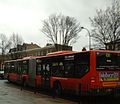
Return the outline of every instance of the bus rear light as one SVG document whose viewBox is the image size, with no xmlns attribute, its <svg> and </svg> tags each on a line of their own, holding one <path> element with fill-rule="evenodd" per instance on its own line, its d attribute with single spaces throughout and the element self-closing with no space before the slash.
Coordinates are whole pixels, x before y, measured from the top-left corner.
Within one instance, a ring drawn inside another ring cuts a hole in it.
<svg viewBox="0 0 120 104">
<path fill-rule="evenodd" d="M 95 81 L 96 80 L 91 80 L 91 83 L 94 83 Z"/>
<path fill-rule="evenodd" d="M 93 77 L 91 77 L 90 80 L 91 83 L 94 83 L 95 82 L 95 78 Z"/>
</svg>

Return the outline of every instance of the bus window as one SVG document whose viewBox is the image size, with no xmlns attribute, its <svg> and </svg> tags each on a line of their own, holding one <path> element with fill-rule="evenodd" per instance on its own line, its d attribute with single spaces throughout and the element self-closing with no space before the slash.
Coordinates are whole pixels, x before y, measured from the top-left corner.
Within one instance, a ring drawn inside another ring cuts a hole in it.
<svg viewBox="0 0 120 104">
<path fill-rule="evenodd" d="M 21 62 L 18 62 L 17 73 L 20 74 L 21 74 Z"/>
<path fill-rule="evenodd" d="M 42 65 L 41 64 L 37 64 L 36 74 L 39 75 L 43 74 L 42 73 Z"/>
<path fill-rule="evenodd" d="M 63 62 L 60 62 L 59 65 L 59 72 L 61 77 L 65 76 L 64 75 L 64 67 Z"/>
<path fill-rule="evenodd" d="M 74 75 L 74 63 L 72 62 L 66 62 L 65 65 L 65 77 L 73 77 Z"/>
<path fill-rule="evenodd" d="M 46 70 L 49 71 L 50 71 L 50 67 L 48 63 L 46 66 Z"/>
<path fill-rule="evenodd" d="M 13 73 L 15 69 L 14 63 L 11 63 L 10 66 L 10 73 Z"/>
<path fill-rule="evenodd" d="M 46 75 L 50 75 L 50 65 L 48 64 L 46 64 Z"/>
<path fill-rule="evenodd" d="M 60 75 L 59 71 L 58 67 L 59 68 L 58 64 L 59 66 L 58 62 L 53 62 L 55 63 L 52 63 L 51 71 L 52 69 L 51 73 L 52 71 L 52 76 L 60 76 L 59 73 Z"/>
<path fill-rule="evenodd" d="M 10 69 L 10 63 L 5 63 L 5 73 L 9 73 Z"/>
<path fill-rule="evenodd" d="M 21 64 L 22 70 L 22 74 L 27 74 L 28 72 L 28 61 L 23 61 L 22 66 Z"/>
<path fill-rule="evenodd" d="M 81 77 L 85 75 L 90 69 L 90 53 L 89 52 L 85 52 L 83 53 L 77 54 L 75 58 L 76 62 L 75 63 L 75 77 Z"/>
<path fill-rule="evenodd" d="M 75 77 L 81 77 L 85 75 L 89 70 L 89 65 L 85 63 L 82 63 L 78 62 L 77 64 L 76 62 L 75 69 Z"/>
<path fill-rule="evenodd" d="M 120 70 L 120 67 L 119 62 L 120 56 L 117 55 L 119 54 L 105 52 L 97 52 L 96 55 L 96 69 L 99 70 Z"/>
<path fill-rule="evenodd" d="M 51 73 L 52 71 L 52 76 L 56 76 L 59 77 L 57 76 L 61 77 L 64 76 L 64 69 L 63 62 L 54 62 L 53 64 L 52 62 Z"/>
<path fill-rule="evenodd" d="M 45 73 L 46 67 L 44 63 L 43 65 L 43 73 L 41 74 L 45 75 L 46 71 Z"/>
<path fill-rule="evenodd" d="M 51 74 L 50 69 L 50 65 L 48 64 L 42 64 L 42 68 L 41 73 L 43 76 L 50 76 Z"/>
</svg>

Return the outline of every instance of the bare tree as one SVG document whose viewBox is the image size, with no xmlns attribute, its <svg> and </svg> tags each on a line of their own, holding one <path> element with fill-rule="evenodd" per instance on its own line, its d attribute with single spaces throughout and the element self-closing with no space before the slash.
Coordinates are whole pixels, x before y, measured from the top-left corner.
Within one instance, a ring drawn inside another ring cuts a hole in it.
<svg viewBox="0 0 120 104">
<path fill-rule="evenodd" d="M 17 34 L 13 33 L 11 37 L 10 38 L 12 45 L 13 51 L 10 52 L 11 56 L 11 59 L 16 59 L 20 58 L 20 53 L 17 51 L 21 51 L 21 45 L 23 44 L 23 40 L 21 36 Z"/>
<path fill-rule="evenodd" d="M 93 39 L 97 42 L 100 47 L 108 48 L 106 46 L 106 44 L 111 43 L 113 47 L 113 50 L 115 50 L 115 41 L 119 39 L 120 39 L 120 6 L 118 1 L 116 0 L 114 0 L 111 5 L 112 6 L 107 7 L 107 9 L 106 10 L 102 10 L 102 9 L 96 11 L 97 15 L 92 19 L 90 17 L 91 23 L 91 24 L 93 27 L 91 34 L 91 37 L 93 37 Z"/>
<path fill-rule="evenodd" d="M 0 48 L 3 56 L 4 55 L 5 55 L 6 52 L 9 48 L 10 50 L 11 42 L 11 41 L 7 39 L 6 35 L 4 34 L 0 34 L 0 41 L 1 39 Z"/>
<path fill-rule="evenodd" d="M 1 53 L 0 65 L 2 65 L 0 67 L 3 68 L 4 62 L 6 59 L 5 55 L 7 52 L 8 49 L 9 51 L 11 44 L 11 43 L 7 38 L 5 34 L 0 34 L 0 47 L 2 55 Z"/>
<path fill-rule="evenodd" d="M 78 34 L 81 30 L 80 22 L 79 24 L 76 19 L 73 17 L 66 16 L 59 14 L 60 15 L 52 14 L 54 15 L 50 15 L 48 19 L 44 20 L 43 23 L 42 31 L 50 40 L 51 41 L 55 44 L 59 44 L 66 45 L 72 44 L 76 42 L 76 39 L 78 39 Z"/>
<path fill-rule="evenodd" d="M 17 48 L 17 45 L 22 45 L 23 44 L 23 40 L 21 36 L 17 34 L 13 33 L 11 37 L 10 36 L 11 43 L 12 41 L 12 46 L 15 48 Z"/>
</svg>

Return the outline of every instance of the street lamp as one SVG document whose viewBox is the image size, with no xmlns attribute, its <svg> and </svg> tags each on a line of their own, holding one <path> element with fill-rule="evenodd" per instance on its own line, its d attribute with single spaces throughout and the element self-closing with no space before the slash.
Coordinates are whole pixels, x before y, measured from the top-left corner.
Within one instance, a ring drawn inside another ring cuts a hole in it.
<svg viewBox="0 0 120 104">
<path fill-rule="evenodd" d="M 89 37 L 89 51 L 91 48 L 91 38 L 90 33 L 88 29 L 84 27 L 81 27 L 81 29 L 83 29 L 87 30 Z"/>
</svg>

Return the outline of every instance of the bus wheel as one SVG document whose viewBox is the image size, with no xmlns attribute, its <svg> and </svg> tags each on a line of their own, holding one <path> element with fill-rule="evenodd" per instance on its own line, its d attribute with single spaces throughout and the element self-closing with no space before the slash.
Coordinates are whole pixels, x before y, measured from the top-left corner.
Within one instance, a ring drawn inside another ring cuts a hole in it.
<svg viewBox="0 0 120 104">
<path fill-rule="evenodd" d="M 62 93 L 62 88 L 60 83 L 58 82 L 54 84 L 54 93 L 56 96 L 60 96 Z"/>
</svg>

